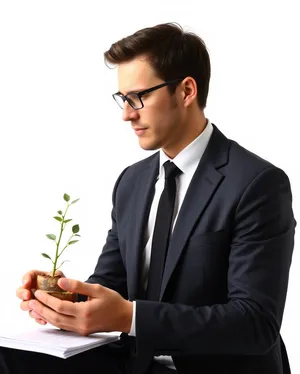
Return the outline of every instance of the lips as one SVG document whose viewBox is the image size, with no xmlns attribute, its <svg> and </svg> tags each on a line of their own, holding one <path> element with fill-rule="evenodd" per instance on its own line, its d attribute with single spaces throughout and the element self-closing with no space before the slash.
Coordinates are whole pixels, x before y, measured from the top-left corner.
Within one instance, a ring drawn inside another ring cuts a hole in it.
<svg viewBox="0 0 300 374">
<path fill-rule="evenodd" d="M 135 133 L 137 136 L 141 136 L 142 135 L 146 132 L 147 128 L 143 127 L 134 126 L 136 127 L 132 127 L 135 132 Z"/>
<path fill-rule="evenodd" d="M 148 128 L 142 127 L 133 127 L 133 130 L 136 131 L 146 130 Z"/>
</svg>

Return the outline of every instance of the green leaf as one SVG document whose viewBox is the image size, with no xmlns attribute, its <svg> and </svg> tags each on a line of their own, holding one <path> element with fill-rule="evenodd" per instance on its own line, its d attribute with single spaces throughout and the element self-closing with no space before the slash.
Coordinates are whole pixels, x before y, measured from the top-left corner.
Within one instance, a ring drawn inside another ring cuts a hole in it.
<svg viewBox="0 0 300 374">
<path fill-rule="evenodd" d="M 70 200 L 70 196 L 69 195 L 65 193 L 63 197 L 66 202 L 68 202 Z"/>
<path fill-rule="evenodd" d="M 72 219 L 68 219 L 63 221 L 64 223 L 68 223 L 68 222 L 72 221 Z"/>
<path fill-rule="evenodd" d="M 76 234 L 73 236 L 81 237 L 81 235 L 77 234 Z"/>
<path fill-rule="evenodd" d="M 62 220 L 62 218 L 57 216 L 54 216 L 53 218 L 58 221 L 61 222 Z"/>
<path fill-rule="evenodd" d="M 48 234 L 46 235 L 48 239 L 49 238 L 51 240 L 56 240 L 56 236 L 53 234 Z"/>
<path fill-rule="evenodd" d="M 51 257 L 47 254 L 45 253 L 41 253 L 42 256 L 46 258 L 51 260 L 52 261 Z"/>
<path fill-rule="evenodd" d="M 79 198 L 77 199 L 75 199 L 75 200 L 70 203 L 73 204 L 74 204 L 80 200 Z"/>
<path fill-rule="evenodd" d="M 60 210 L 56 212 L 60 215 L 61 215 L 64 213 Z"/>
<path fill-rule="evenodd" d="M 67 244 L 70 244 L 68 245 L 73 244 L 79 241 L 80 240 L 75 240 L 71 241 Z"/>
<path fill-rule="evenodd" d="M 58 266 L 56 270 L 60 269 L 62 265 L 66 262 L 71 262 L 68 260 L 63 261 L 59 266 Z"/>
<path fill-rule="evenodd" d="M 72 227 L 72 231 L 74 234 L 78 233 L 80 229 L 78 224 L 77 224 Z"/>
</svg>

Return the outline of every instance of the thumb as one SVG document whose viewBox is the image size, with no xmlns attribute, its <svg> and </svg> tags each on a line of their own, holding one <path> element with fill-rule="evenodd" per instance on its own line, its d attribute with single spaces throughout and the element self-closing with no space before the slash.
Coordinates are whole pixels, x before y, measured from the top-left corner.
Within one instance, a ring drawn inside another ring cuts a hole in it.
<svg viewBox="0 0 300 374">
<path fill-rule="evenodd" d="M 58 280 L 58 285 L 63 289 L 70 292 L 77 293 L 88 296 L 93 297 L 99 297 L 99 293 L 103 286 L 102 286 L 98 284 L 92 284 L 81 282 L 80 281 L 67 278 L 62 278 Z"/>
</svg>

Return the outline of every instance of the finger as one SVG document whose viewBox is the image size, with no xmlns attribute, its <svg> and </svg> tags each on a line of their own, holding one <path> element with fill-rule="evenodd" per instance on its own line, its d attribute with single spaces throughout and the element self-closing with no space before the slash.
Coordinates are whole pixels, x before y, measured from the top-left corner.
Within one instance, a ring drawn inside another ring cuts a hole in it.
<svg viewBox="0 0 300 374">
<path fill-rule="evenodd" d="M 47 323 L 48 322 L 41 318 L 41 316 L 39 314 L 33 311 L 29 311 L 29 316 L 34 319 L 35 319 L 36 322 L 42 325 L 46 325 Z"/>
<path fill-rule="evenodd" d="M 46 325 L 48 323 L 42 319 L 35 319 L 36 322 L 42 325 Z"/>
<path fill-rule="evenodd" d="M 28 301 L 22 301 L 20 304 L 20 309 L 23 311 L 27 311 L 31 312 L 32 311 L 32 307 L 30 305 L 30 300 Z"/>
<path fill-rule="evenodd" d="M 19 287 L 16 291 L 16 296 L 20 299 L 26 301 L 24 300 L 28 300 L 32 298 L 32 294 L 30 290 L 26 289 L 23 287 Z"/>
<path fill-rule="evenodd" d="M 50 308 L 60 314 L 73 316 L 75 315 L 77 310 L 77 306 L 76 303 L 59 299 L 50 295 L 45 292 L 37 290 L 34 295 L 36 299 L 40 301 L 40 303 L 44 304 L 47 308 L 48 310 Z M 32 301 L 29 302 L 29 307 L 36 304 Z"/>
<path fill-rule="evenodd" d="M 30 311 L 29 313 L 32 318 L 37 319 L 42 319 L 40 315 L 36 312 L 34 311 Z"/>
<path fill-rule="evenodd" d="M 35 286 L 35 282 L 37 275 L 42 273 L 42 271 L 36 270 L 32 270 L 28 272 L 22 277 L 22 283 L 24 288 L 29 289 Z"/>
<path fill-rule="evenodd" d="M 30 317 L 34 319 L 37 319 L 42 320 L 42 316 L 40 315 L 36 312 L 32 310 L 30 310 L 29 313 Z"/>
<path fill-rule="evenodd" d="M 30 308 L 29 303 L 29 301 L 23 301 L 20 303 L 20 307 L 22 311 L 29 311 L 33 308 Z"/>
<path fill-rule="evenodd" d="M 72 321 L 74 321 L 74 317 L 72 316 L 62 314 L 58 313 L 40 302 L 37 300 L 30 300 L 29 305 L 32 310 L 31 315 L 34 311 L 35 312 L 40 316 L 40 319 L 44 320 L 56 327 L 63 328 L 66 326 L 72 325 Z M 61 301 L 63 303 L 68 303 L 73 305 L 73 303 L 68 302 L 57 299 L 57 301 Z M 52 299 L 56 299 L 56 298 L 46 295 L 47 297 Z"/>
<path fill-rule="evenodd" d="M 67 291 L 68 291 L 81 294 L 92 297 L 98 297 L 101 295 L 101 291 L 104 290 L 104 287 L 98 284 L 92 284 L 80 282 L 81 281 L 65 278 L 63 278 L 58 281 L 58 285 L 63 289 Z"/>
</svg>

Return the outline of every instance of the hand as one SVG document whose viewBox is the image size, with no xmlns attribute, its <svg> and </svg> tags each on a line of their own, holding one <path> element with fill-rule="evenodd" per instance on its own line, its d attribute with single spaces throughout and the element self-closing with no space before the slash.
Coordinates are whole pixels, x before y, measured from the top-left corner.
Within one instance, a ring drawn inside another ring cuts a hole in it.
<svg viewBox="0 0 300 374">
<path fill-rule="evenodd" d="M 65 290 L 81 294 L 88 296 L 87 301 L 74 303 L 55 298 L 41 291 L 36 291 L 35 296 L 37 300 L 30 300 L 29 307 L 32 311 L 32 315 L 37 317 L 59 328 L 70 331 L 73 331 L 85 336 L 97 332 L 107 332 L 112 331 L 129 332 L 131 327 L 133 307 L 131 302 L 127 301 L 118 293 L 110 289 L 97 284 L 89 284 L 65 278 L 59 280 L 59 286 Z"/>
<path fill-rule="evenodd" d="M 29 302 L 32 298 L 32 294 L 31 289 L 35 289 L 36 285 L 37 275 L 41 274 L 46 272 L 36 270 L 31 270 L 23 276 L 22 281 L 23 286 L 19 287 L 16 291 L 16 296 L 20 299 L 22 300 L 20 307 L 23 311 L 29 311 L 29 315 L 33 318 L 40 324 L 45 325 L 47 322 L 41 318 L 42 317 L 36 314 L 32 316 L 31 309 L 29 306 Z M 63 273 L 60 271 L 56 272 L 57 276 L 59 274 L 64 277 Z M 46 273 L 49 274 L 51 273 Z"/>
</svg>

